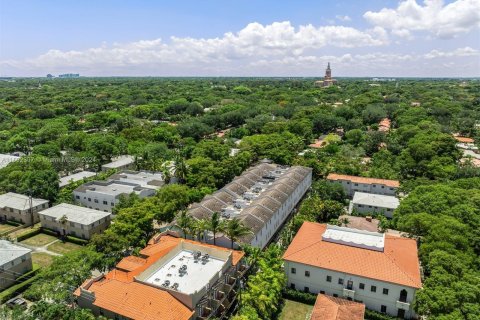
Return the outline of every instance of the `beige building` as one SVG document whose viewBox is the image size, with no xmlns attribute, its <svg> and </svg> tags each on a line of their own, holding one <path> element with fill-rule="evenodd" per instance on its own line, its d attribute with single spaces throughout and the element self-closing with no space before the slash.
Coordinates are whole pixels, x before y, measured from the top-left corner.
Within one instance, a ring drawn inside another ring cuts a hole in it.
<svg viewBox="0 0 480 320">
<path fill-rule="evenodd" d="M 32 270 L 31 250 L 18 245 L 12 244 L 11 242 L 4 240 L 0 240 L 0 291 L 5 289 L 16 283 L 16 279 L 22 275 Z"/>
<path fill-rule="evenodd" d="M 79 238 L 90 239 L 94 233 L 95 234 L 103 232 L 110 224 L 112 214 L 101 211 L 64 203 L 63 203 L 39 212 L 40 221 L 43 228 L 51 229 L 63 235 L 71 235 Z"/>
<path fill-rule="evenodd" d="M 28 225 L 32 225 L 32 216 L 33 218 L 33 222 L 35 223 L 39 221 L 38 215 L 38 211 L 48 208 L 48 200 L 41 199 L 37 198 L 30 198 L 25 195 L 9 192 L 8 193 L 0 195 L 0 220 L 6 221 L 7 220 L 18 222 Z"/>
</svg>

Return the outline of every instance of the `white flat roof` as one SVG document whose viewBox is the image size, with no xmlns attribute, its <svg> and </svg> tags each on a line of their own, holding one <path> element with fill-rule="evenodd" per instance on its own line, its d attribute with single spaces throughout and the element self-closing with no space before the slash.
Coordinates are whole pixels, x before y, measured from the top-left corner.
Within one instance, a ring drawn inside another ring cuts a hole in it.
<svg viewBox="0 0 480 320">
<path fill-rule="evenodd" d="M 109 168 L 117 168 L 131 164 L 134 162 L 134 157 L 129 155 L 124 155 L 118 157 L 113 161 L 109 163 L 102 165 L 102 167 Z"/>
<path fill-rule="evenodd" d="M 112 180 L 125 182 L 139 185 L 146 188 L 159 189 L 164 183 L 163 173 L 155 173 L 143 171 L 136 172 L 134 171 L 122 171 L 110 177 Z"/>
<path fill-rule="evenodd" d="M 29 197 L 25 195 L 9 192 L 8 193 L 0 195 L 0 208 L 11 208 L 19 210 L 25 210 L 30 208 L 30 204 Z M 32 206 L 35 207 L 44 204 L 48 204 L 48 200 L 41 199 L 37 198 L 32 198 Z"/>
<path fill-rule="evenodd" d="M 13 244 L 10 242 L 6 240 L 0 240 L 0 266 L 2 266 L 7 263 L 20 257 L 30 252 L 31 252 L 31 250 L 27 248 L 17 245 Z"/>
<path fill-rule="evenodd" d="M 378 251 L 383 251 L 384 245 L 384 234 L 380 233 L 361 230 L 344 227 L 340 227 L 331 225 L 327 225 L 327 230 L 323 233 L 322 238 L 323 241 L 331 242 L 346 245 Z"/>
<path fill-rule="evenodd" d="M 192 251 L 185 250 L 181 250 L 178 254 L 161 266 L 149 277 L 144 281 L 161 287 L 167 279 L 170 282 L 168 287 L 172 287 L 175 283 L 178 283 L 177 291 L 187 294 L 191 294 L 201 289 L 218 273 L 222 270 L 222 268 L 226 261 L 211 257 L 204 263 L 201 258 L 195 262 Z M 179 270 L 183 265 L 187 265 L 186 272 L 182 276 Z"/>
<path fill-rule="evenodd" d="M 65 203 L 63 203 L 50 208 L 39 212 L 39 215 L 53 217 L 57 220 L 65 215 L 68 221 L 77 223 L 85 225 L 89 225 L 99 220 L 111 215 L 111 213 L 99 211 L 99 210 L 92 209 Z"/>
<path fill-rule="evenodd" d="M 360 192 L 355 192 L 352 200 L 354 204 L 358 204 L 372 206 L 386 208 L 395 209 L 400 205 L 399 199 L 394 196 L 383 195 L 366 193 Z"/>
<path fill-rule="evenodd" d="M 74 182 L 81 180 L 84 178 L 95 176 L 97 174 L 94 172 L 86 171 L 83 171 L 73 174 L 60 178 L 59 186 L 62 187 L 67 185 L 73 181 Z"/>
<path fill-rule="evenodd" d="M 134 192 L 138 194 L 145 189 L 140 186 L 136 184 L 134 185 L 126 183 L 120 182 L 116 182 L 111 180 L 106 182 L 104 181 L 95 181 L 82 185 L 74 191 L 81 192 L 87 194 L 104 194 L 112 196 L 116 196 L 122 194 L 130 194 Z"/>
<path fill-rule="evenodd" d="M 20 159 L 20 157 L 10 155 L 6 154 L 0 154 L 0 169 L 6 167 L 7 165 Z"/>
</svg>

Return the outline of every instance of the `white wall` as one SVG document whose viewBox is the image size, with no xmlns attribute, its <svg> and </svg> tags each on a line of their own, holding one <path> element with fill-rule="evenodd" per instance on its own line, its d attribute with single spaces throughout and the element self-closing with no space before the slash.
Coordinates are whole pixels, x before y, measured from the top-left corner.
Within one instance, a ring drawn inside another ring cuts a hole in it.
<svg viewBox="0 0 480 320">
<path fill-rule="evenodd" d="M 380 184 L 372 184 L 354 183 L 350 181 L 344 180 L 328 180 L 334 183 L 340 183 L 343 187 L 346 193 L 351 197 L 353 197 L 354 193 L 358 191 L 361 192 L 378 194 L 396 196 L 396 188 L 387 186 Z"/>
<path fill-rule="evenodd" d="M 363 214 L 376 213 L 380 213 L 384 215 L 388 218 L 393 218 L 393 213 L 394 209 L 377 206 L 373 206 L 363 205 L 355 203 L 353 203 L 353 209 L 354 209 L 359 213 Z"/>
<path fill-rule="evenodd" d="M 296 290 L 303 291 L 305 287 L 309 287 L 309 292 L 314 293 L 320 293 L 322 290 L 325 294 L 332 295 L 336 294 L 339 297 L 343 297 L 343 289 L 347 287 L 347 283 L 350 279 L 353 283 L 354 297 L 354 301 L 361 301 L 369 309 L 381 312 L 381 305 L 387 306 L 387 313 L 393 316 L 397 316 L 398 309 L 396 304 L 400 297 L 401 290 L 405 289 L 407 292 L 407 302 L 410 303 L 410 308 L 405 314 L 406 318 L 415 317 L 414 313 L 412 303 L 416 289 L 408 287 L 362 277 L 301 264 L 295 262 L 285 261 L 284 267 L 288 278 L 288 287 L 294 284 Z M 364 290 L 360 289 L 360 282 L 365 284 Z M 376 286 L 376 292 L 371 291 L 371 285 Z M 388 289 L 388 295 L 383 294 L 383 288 Z M 309 277 L 305 277 L 305 271 L 311 272 Z M 343 285 L 338 283 L 339 278 L 343 278 Z M 331 282 L 327 282 L 327 276 L 331 276 Z M 297 273 L 293 274 L 291 268 L 295 268 Z"/>
</svg>

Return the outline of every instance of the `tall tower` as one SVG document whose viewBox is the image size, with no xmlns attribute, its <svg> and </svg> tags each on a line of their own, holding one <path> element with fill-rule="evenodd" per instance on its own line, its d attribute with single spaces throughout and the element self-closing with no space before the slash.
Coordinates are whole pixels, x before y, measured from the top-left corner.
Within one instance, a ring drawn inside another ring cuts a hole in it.
<svg viewBox="0 0 480 320">
<path fill-rule="evenodd" d="M 331 78 L 331 71 L 330 64 L 328 61 L 327 70 L 326 68 L 325 78 L 326 80 L 330 80 Z"/>
</svg>

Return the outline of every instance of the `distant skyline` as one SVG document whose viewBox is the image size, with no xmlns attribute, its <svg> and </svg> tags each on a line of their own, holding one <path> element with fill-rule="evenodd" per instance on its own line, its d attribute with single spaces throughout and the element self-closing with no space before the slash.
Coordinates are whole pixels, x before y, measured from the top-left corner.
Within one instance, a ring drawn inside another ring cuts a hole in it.
<svg viewBox="0 0 480 320">
<path fill-rule="evenodd" d="M 333 77 L 480 77 L 480 0 L 443 1 L 439 0 L 407 0 L 403 1 L 373 0 L 366 1 L 246 0 L 219 1 L 215 0 L 156 1 L 140 0 L 85 0 L 79 1 L 57 0 L 0 0 L 0 76 L 43 76 L 47 74 L 78 73 L 85 76 L 323 76 L 327 63 L 331 63 Z"/>
</svg>

